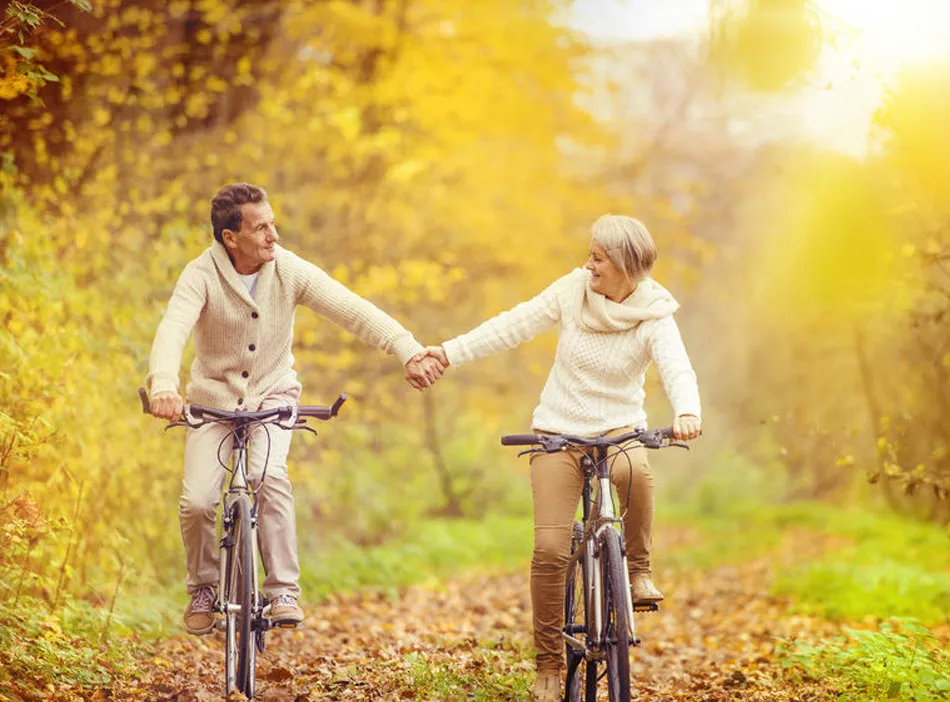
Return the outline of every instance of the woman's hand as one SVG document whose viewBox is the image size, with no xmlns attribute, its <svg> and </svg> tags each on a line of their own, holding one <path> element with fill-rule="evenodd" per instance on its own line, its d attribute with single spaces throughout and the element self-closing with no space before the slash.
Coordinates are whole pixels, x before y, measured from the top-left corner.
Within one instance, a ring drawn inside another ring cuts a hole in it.
<svg viewBox="0 0 950 702">
<path fill-rule="evenodd" d="M 677 440 L 691 440 L 697 438 L 701 433 L 701 421 L 699 417 L 687 414 L 676 417 L 673 424 L 674 435 Z"/>
<path fill-rule="evenodd" d="M 440 378 L 449 364 L 441 347 L 428 347 L 423 351 L 414 356 L 406 366 L 405 378 L 410 385 L 416 389 L 422 390 L 431 386 Z"/>
<path fill-rule="evenodd" d="M 425 349 L 427 355 L 438 360 L 443 368 L 448 368 L 450 364 L 446 353 L 443 346 L 430 346 Z"/>
</svg>

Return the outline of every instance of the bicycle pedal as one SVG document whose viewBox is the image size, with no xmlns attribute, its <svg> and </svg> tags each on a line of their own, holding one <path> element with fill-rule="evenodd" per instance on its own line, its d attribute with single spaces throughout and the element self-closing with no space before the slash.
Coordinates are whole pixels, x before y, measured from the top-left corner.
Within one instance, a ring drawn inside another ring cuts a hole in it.
<svg viewBox="0 0 950 702">
<path fill-rule="evenodd" d="M 647 602 L 641 602 L 639 603 L 634 603 L 633 608 L 634 612 L 659 612 L 659 607 L 657 603 Z"/>
<path fill-rule="evenodd" d="M 276 628 L 292 630 L 302 627 L 302 622 L 286 621 L 272 621 L 271 623 L 272 627 Z"/>
</svg>

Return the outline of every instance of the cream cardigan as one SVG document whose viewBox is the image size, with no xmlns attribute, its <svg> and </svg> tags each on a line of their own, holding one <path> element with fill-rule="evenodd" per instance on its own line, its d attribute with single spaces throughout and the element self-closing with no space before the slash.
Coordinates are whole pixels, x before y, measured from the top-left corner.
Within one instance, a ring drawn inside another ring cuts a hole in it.
<svg viewBox="0 0 950 702">
<path fill-rule="evenodd" d="M 533 299 L 500 314 L 472 330 L 443 344 L 449 361 L 454 366 L 513 347 L 560 323 L 560 332 L 554 363 L 534 413 L 532 426 L 535 430 L 591 436 L 626 426 L 646 427 L 647 419 L 643 404 L 645 375 L 651 361 L 655 362 L 675 415 L 690 414 L 700 417 L 700 399 L 696 379 L 672 313 L 679 307 L 671 295 L 651 278 L 640 282 L 632 295 L 622 303 L 616 303 L 589 289 L 590 273 L 578 268 L 557 281 Z"/>
<path fill-rule="evenodd" d="M 360 340 L 397 356 L 404 365 L 424 348 L 394 319 L 335 280 L 318 267 L 277 245 L 275 259 L 261 267 L 253 299 L 236 271 L 223 245 L 215 241 L 212 246 L 186 266 L 177 282 L 155 336 L 150 355 L 150 372 L 145 382 L 151 396 L 161 392 L 178 392 L 181 360 L 187 339 L 194 330 L 196 354 L 187 391 L 189 401 L 221 409 L 257 409 L 265 398 L 281 396 L 293 402 L 299 398 L 301 385 L 297 379 L 292 351 L 295 306 L 302 304 L 357 336 Z"/>
</svg>

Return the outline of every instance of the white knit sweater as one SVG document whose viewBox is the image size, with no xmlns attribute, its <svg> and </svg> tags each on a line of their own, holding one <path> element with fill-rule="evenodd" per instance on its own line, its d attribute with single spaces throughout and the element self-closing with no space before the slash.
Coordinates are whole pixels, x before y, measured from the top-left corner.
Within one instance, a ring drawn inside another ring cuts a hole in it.
<svg viewBox="0 0 950 702">
<path fill-rule="evenodd" d="M 457 365 L 513 347 L 560 323 L 560 331 L 555 360 L 534 413 L 532 427 L 536 430 L 592 436 L 625 426 L 646 427 L 647 418 L 644 408 L 644 378 L 651 361 L 655 361 L 675 415 L 700 415 L 700 400 L 696 379 L 672 313 L 679 307 L 670 294 L 652 279 L 643 280 L 623 303 L 615 303 L 590 289 L 590 273 L 578 268 L 554 283 L 534 298 L 500 314 L 468 332 L 443 344 L 451 365 Z"/>
<path fill-rule="evenodd" d="M 404 365 L 423 348 L 405 328 L 367 300 L 361 298 L 314 265 L 280 246 L 276 247 L 275 260 L 264 264 L 258 274 L 253 298 L 233 266 L 223 245 L 215 241 L 211 247 L 187 265 L 179 278 L 155 336 L 150 356 L 150 372 L 145 382 L 151 397 L 160 392 L 178 392 L 181 357 L 190 334 L 195 332 L 196 354 L 187 391 L 189 401 L 221 409 L 257 409 L 265 398 L 280 396 L 295 402 L 301 393 L 292 355 L 294 311 L 300 303 L 356 335 L 361 341 L 396 355 Z"/>
</svg>

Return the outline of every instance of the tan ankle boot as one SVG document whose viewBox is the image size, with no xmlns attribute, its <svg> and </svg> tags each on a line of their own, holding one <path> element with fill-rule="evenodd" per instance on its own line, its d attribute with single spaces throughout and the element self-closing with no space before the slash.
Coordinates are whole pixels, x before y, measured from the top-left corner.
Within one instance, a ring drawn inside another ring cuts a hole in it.
<svg viewBox="0 0 950 702">
<path fill-rule="evenodd" d="M 642 602 L 649 603 L 661 602 L 664 598 L 663 594 L 654 586 L 648 574 L 636 574 L 631 576 L 631 596 L 634 603 Z"/>
<path fill-rule="evenodd" d="M 561 698 L 560 683 L 560 671 L 539 671 L 531 695 L 532 702 L 560 702 Z"/>
</svg>

